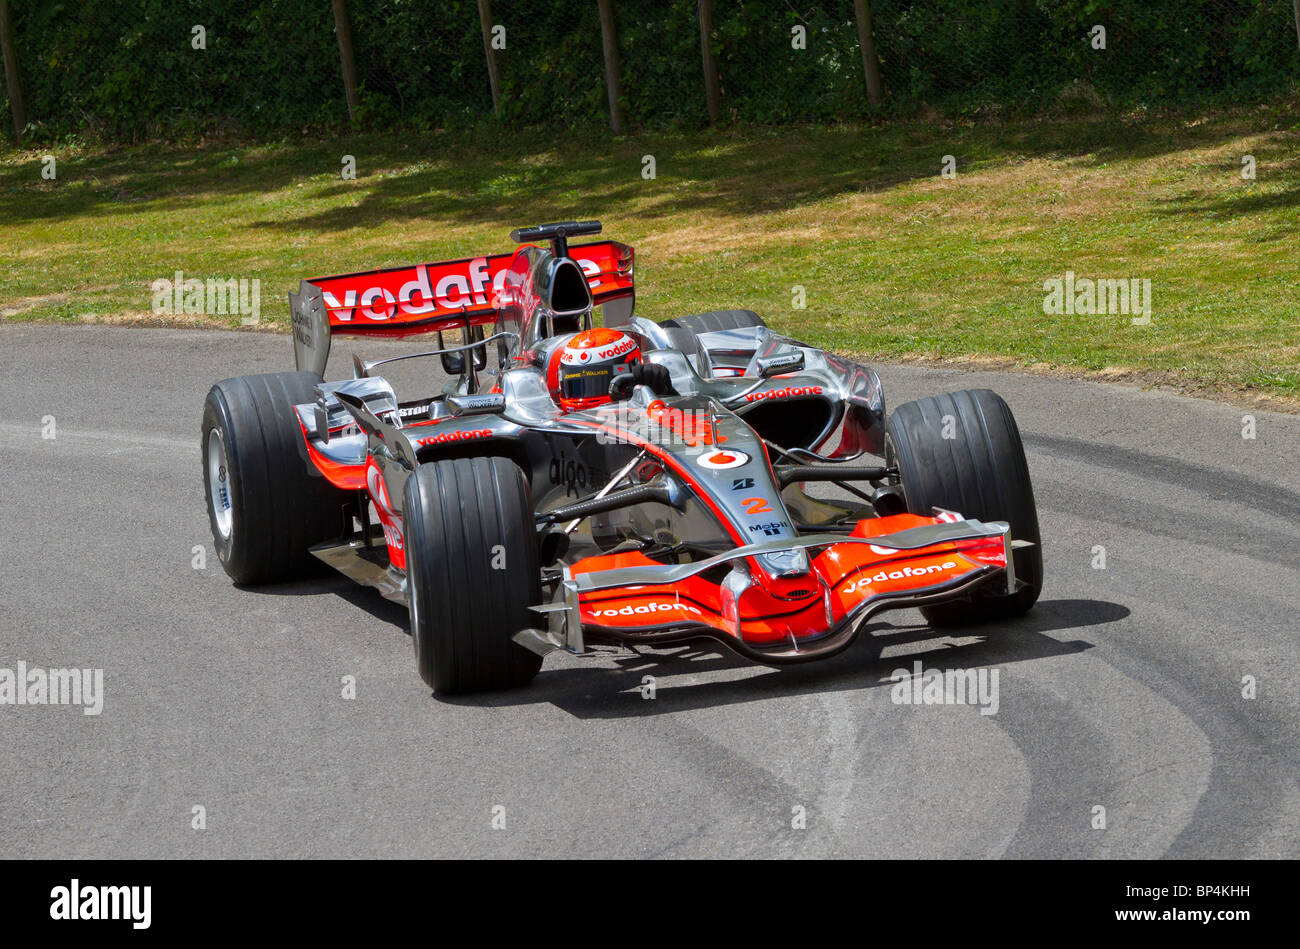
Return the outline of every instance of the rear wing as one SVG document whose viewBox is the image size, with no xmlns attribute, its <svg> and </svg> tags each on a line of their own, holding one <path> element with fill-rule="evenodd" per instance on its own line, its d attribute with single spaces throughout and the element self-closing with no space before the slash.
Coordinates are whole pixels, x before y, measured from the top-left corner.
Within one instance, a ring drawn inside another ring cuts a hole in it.
<svg viewBox="0 0 1300 949">
<path fill-rule="evenodd" d="M 323 374 L 333 334 L 397 338 L 494 323 L 501 307 L 507 274 L 519 249 L 510 253 L 303 280 L 297 293 L 289 294 L 297 369 Z M 594 305 L 633 295 L 633 248 L 616 241 L 600 241 L 568 247 L 568 254 L 586 275 Z"/>
</svg>

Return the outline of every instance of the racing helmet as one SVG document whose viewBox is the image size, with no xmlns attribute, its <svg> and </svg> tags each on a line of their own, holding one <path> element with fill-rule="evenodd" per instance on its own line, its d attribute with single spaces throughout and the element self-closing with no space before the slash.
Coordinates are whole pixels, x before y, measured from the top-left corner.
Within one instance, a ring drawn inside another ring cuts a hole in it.
<svg viewBox="0 0 1300 949">
<path fill-rule="evenodd" d="M 593 328 L 577 333 L 559 347 L 553 365 L 557 368 L 552 374 L 553 395 L 565 412 L 585 409 L 610 402 L 609 384 L 616 376 L 627 372 L 642 361 L 640 347 L 635 338 L 621 331 L 605 328 Z"/>
</svg>

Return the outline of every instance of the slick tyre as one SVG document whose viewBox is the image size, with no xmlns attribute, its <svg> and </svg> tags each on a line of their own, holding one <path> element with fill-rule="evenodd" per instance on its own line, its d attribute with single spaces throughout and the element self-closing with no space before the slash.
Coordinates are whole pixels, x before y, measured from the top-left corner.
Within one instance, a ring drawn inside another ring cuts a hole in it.
<svg viewBox="0 0 1300 949">
<path fill-rule="evenodd" d="M 210 526 L 218 558 L 227 574 L 237 583 L 260 584 L 282 582 L 325 573 L 329 569 L 309 552 L 312 546 L 344 535 L 350 494 L 334 487 L 317 471 L 308 458 L 294 405 L 314 401 L 314 386 L 322 380 L 314 373 L 287 372 L 230 378 L 212 386 L 205 402 L 201 431 L 202 467 Z"/>
<path fill-rule="evenodd" d="M 970 600 L 956 600 L 920 608 L 931 625 L 958 625 L 1016 617 L 1030 609 L 1040 594 L 1043 578 L 1041 541 L 1033 491 L 1019 431 L 1009 407 L 1001 397 L 989 390 L 980 389 L 944 394 L 899 405 L 888 418 L 885 439 L 886 463 L 897 467 L 909 512 L 929 516 L 936 507 L 957 512 L 965 517 L 982 521 L 1002 520 L 1010 524 L 1012 538 L 1033 543 L 1014 552 L 1015 573 L 1022 586 L 1013 595 L 987 587 L 975 591 Z"/>
<path fill-rule="evenodd" d="M 419 466 L 407 481 L 404 493 L 404 520 L 411 629 L 419 671 L 425 683 L 440 695 L 522 687 L 532 681 L 540 669 L 542 658 L 511 639 L 521 629 L 536 627 L 540 621 L 530 607 L 541 602 L 537 544 L 528 483 L 521 469 L 507 458 L 479 457 L 437 461 Z"/>
<path fill-rule="evenodd" d="M 715 311 L 676 318 L 663 321 L 660 325 L 688 330 L 693 334 L 745 328 L 767 326 L 764 321 L 755 311 L 737 310 Z"/>
</svg>

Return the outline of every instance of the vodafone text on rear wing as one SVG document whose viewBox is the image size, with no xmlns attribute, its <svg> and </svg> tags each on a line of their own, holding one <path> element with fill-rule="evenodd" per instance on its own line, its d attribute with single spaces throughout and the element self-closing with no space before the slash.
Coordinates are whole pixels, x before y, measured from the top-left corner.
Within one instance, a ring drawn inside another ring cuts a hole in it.
<svg viewBox="0 0 1300 949">
<path fill-rule="evenodd" d="M 304 280 L 297 293 L 289 294 L 298 369 L 323 373 L 331 334 L 400 337 L 495 323 L 500 308 L 507 274 L 515 257 L 527 248 L 518 248 L 516 252 Z M 568 247 L 568 255 L 580 266 L 590 288 L 594 305 L 633 295 L 633 248 L 617 241 L 600 241 Z"/>
</svg>

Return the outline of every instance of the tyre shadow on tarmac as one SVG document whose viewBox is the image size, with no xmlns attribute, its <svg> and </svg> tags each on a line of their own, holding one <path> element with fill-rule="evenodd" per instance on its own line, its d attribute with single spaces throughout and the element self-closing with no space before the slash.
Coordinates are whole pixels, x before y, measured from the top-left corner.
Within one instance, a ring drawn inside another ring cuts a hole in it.
<svg viewBox="0 0 1300 949">
<path fill-rule="evenodd" d="M 263 586 L 234 584 L 239 591 L 276 597 L 295 596 L 335 596 L 364 611 L 375 619 L 399 629 L 409 636 L 409 614 L 406 606 L 386 599 L 373 589 L 356 583 L 340 575 L 331 574 L 322 578 Z"/>
</svg>

